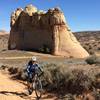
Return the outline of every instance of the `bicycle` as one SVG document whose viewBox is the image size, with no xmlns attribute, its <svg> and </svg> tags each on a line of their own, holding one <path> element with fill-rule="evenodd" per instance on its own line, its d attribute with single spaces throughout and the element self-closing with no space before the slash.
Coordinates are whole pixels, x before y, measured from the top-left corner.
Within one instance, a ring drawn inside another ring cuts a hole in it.
<svg viewBox="0 0 100 100">
<path fill-rule="evenodd" d="M 37 74 L 36 73 L 33 77 L 31 85 L 32 86 L 28 88 L 29 94 L 31 95 L 34 90 L 35 92 L 35 93 L 37 97 L 37 98 L 41 98 L 43 89 L 42 87 L 42 83 L 39 75 Z"/>
</svg>

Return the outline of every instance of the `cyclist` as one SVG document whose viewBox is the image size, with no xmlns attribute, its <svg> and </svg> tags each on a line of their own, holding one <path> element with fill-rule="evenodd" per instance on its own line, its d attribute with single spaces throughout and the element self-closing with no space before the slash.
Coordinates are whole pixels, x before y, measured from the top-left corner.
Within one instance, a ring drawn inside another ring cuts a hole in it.
<svg viewBox="0 0 100 100">
<path fill-rule="evenodd" d="M 37 59 L 34 55 L 28 63 L 27 68 L 28 80 L 28 84 L 29 94 L 31 94 L 32 89 L 30 92 L 31 85 L 33 84 L 31 84 L 33 81 L 35 73 L 36 74 L 40 75 L 38 76 L 42 75 L 43 71 L 42 69 L 37 62 Z"/>
</svg>

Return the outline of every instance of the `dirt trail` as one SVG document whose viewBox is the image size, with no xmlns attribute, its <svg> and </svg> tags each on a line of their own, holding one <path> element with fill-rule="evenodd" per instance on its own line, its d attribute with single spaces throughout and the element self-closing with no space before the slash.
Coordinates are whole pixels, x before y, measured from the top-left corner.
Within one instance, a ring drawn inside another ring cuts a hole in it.
<svg viewBox="0 0 100 100">
<path fill-rule="evenodd" d="M 6 74 L 2 74 L 0 71 L 0 100 L 36 100 L 36 97 L 34 91 L 33 94 L 31 96 L 27 96 L 26 93 L 25 93 L 27 89 L 26 89 L 25 85 L 15 80 L 10 79 L 10 76 Z M 50 95 L 46 95 L 48 94 L 44 95 L 42 99 L 39 100 L 55 100 L 54 97 L 53 97 Z"/>
<path fill-rule="evenodd" d="M 4 60 L 8 60 L 21 59 L 25 59 L 33 57 L 31 56 L 25 56 L 23 57 L 0 57 L 0 61 L 1 60 L 3 59 Z"/>
</svg>

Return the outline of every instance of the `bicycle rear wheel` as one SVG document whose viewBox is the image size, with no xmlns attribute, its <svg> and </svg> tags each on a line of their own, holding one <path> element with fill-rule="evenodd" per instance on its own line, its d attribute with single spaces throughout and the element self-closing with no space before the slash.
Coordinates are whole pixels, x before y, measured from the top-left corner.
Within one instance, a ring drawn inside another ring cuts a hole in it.
<svg viewBox="0 0 100 100">
<path fill-rule="evenodd" d="M 35 85 L 35 93 L 37 97 L 37 98 L 41 98 L 42 94 L 43 89 L 42 91 L 42 85 L 41 80 L 37 79 L 39 80 L 36 80 Z"/>
</svg>

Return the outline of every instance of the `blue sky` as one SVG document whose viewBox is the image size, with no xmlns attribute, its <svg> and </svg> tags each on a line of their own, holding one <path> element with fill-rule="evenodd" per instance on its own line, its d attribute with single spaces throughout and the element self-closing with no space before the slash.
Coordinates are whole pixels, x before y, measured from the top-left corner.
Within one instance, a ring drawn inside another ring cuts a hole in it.
<svg viewBox="0 0 100 100">
<path fill-rule="evenodd" d="M 58 6 L 61 8 L 64 13 L 68 24 L 72 31 L 78 31 L 95 30 L 100 30 L 100 0 L 0 0 L 0 29 L 1 29 L 5 30 L 10 31 L 10 18 L 11 12 L 15 10 L 16 8 L 20 7 L 24 8 L 26 5 L 31 4 L 35 5 L 38 9 L 45 10 L 49 10 L 47 9 L 52 8 Z"/>
</svg>

